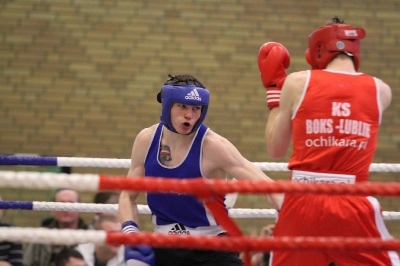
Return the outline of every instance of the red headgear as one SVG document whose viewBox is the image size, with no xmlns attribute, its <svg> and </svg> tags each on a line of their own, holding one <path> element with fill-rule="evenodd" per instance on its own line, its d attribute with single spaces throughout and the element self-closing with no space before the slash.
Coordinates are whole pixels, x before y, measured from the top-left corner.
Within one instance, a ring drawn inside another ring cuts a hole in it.
<svg viewBox="0 0 400 266">
<path fill-rule="evenodd" d="M 355 68 L 358 71 L 359 63 L 359 47 L 360 43 L 359 40 L 365 38 L 365 32 L 363 28 L 354 27 L 348 24 L 338 23 L 324 26 L 322 26 L 309 35 L 309 47 L 306 51 L 306 59 L 313 69 L 324 69 L 332 59 L 340 53 L 352 54 Z"/>
</svg>

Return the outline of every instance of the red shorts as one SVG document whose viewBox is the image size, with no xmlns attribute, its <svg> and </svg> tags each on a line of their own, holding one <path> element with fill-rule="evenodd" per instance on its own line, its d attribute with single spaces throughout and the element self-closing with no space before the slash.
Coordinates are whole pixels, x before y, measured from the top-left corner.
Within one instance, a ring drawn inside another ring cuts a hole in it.
<svg viewBox="0 0 400 266">
<path fill-rule="evenodd" d="M 350 237 L 378 237 L 383 239 L 387 239 L 391 238 L 382 218 L 380 205 L 374 197 L 352 196 L 312 195 L 300 195 L 286 194 L 280 209 L 273 235 L 277 237 L 286 236 L 322 236 L 329 237 L 333 236 Z M 393 265 L 400 265 L 399 257 L 396 251 L 373 251 L 369 252 L 361 251 L 354 252 L 328 251 L 298 251 L 288 250 L 286 251 L 278 250 L 272 252 L 271 261 L 271 265 L 275 266 L 290 265 L 305 265 L 309 266 L 318 265 L 327 265 L 333 261 L 341 266 L 346 265 L 380 265 L 384 266 Z"/>
</svg>

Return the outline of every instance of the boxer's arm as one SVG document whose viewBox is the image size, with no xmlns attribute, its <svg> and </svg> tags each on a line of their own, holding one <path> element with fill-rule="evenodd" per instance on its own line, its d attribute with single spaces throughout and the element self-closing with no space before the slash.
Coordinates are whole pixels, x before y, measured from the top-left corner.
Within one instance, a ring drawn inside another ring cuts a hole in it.
<svg viewBox="0 0 400 266">
<path fill-rule="evenodd" d="M 139 245 L 135 246 L 125 246 L 125 261 L 128 266 L 155 266 L 155 257 L 153 249 L 151 247 L 144 245 Z M 125 221 L 122 226 L 122 232 L 128 234 L 140 233 L 140 231 L 136 223 L 132 221 Z"/>
<path fill-rule="evenodd" d="M 139 216 L 138 215 L 137 202 L 136 202 L 139 192 L 133 191 L 122 191 L 119 200 L 119 213 L 121 220 L 123 223 L 122 228 L 122 232 L 128 234 L 134 234 L 140 232 L 138 225 Z M 143 178 L 145 173 L 144 165 L 145 157 L 152 136 L 155 128 L 153 125 L 152 127 L 144 129 L 139 133 L 134 142 L 131 155 L 131 165 L 128 174 L 128 178 Z M 128 266 L 155 266 L 155 256 L 151 247 L 144 245 L 131 246 L 125 245 L 125 261 Z"/>
<path fill-rule="evenodd" d="M 265 136 L 267 147 L 267 151 L 270 156 L 274 158 L 281 158 L 285 156 L 290 144 L 292 136 L 292 116 L 298 106 L 306 80 L 307 75 L 306 71 L 292 73 L 287 77 L 282 89 L 282 91 L 279 108 L 275 108 L 270 111 L 265 131 Z"/>
<path fill-rule="evenodd" d="M 379 87 L 380 103 L 382 107 L 382 111 L 384 111 L 390 105 L 392 98 L 392 92 L 390 86 L 382 81 L 382 80 L 376 78 Z"/>
<path fill-rule="evenodd" d="M 155 126 L 151 126 L 153 127 L 143 129 L 136 137 L 132 147 L 131 156 L 131 163 L 130 168 L 127 174 L 128 178 L 142 178 L 145 174 L 144 164 L 145 158 L 153 133 L 155 129 Z M 130 190 L 125 190 L 121 192 L 119 200 L 119 212 L 120 220 L 123 222 L 131 220 L 138 224 L 139 220 L 137 205 L 136 201 L 139 195 L 139 192 Z"/>
</svg>

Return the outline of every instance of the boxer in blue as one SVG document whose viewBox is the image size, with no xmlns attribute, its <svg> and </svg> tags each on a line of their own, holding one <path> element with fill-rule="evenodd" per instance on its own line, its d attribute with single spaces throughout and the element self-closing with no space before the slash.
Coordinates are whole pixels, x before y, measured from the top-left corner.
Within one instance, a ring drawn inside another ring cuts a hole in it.
<svg viewBox="0 0 400 266">
<path fill-rule="evenodd" d="M 141 131 L 135 139 L 132 150 L 131 166 L 127 176 L 132 178 L 145 177 L 145 178 L 160 177 L 182 179 L 199 178 L 226 179 L 228 174 L 240 180 L 265 180 L 274 182 L 252 163 L 243 157 L 233 144 L 207 127 L 203 123 L 206 116 L 210 97 L 210 93 L 203 84 L 191 75 L 183 74 L 170 77 L 157 95 L 157 99 L 162 105 L 161 122 Z M 222 235 L 226 233 L 202 202 L 193 196 L 167 193 L 147 193 L 147 201 L 152 213 L 152 221 L 155 225 L 155 233 L 186 235 Z M 156 266 L 175 265 L 207 266 L 244 265 L 237 253 L 203 250 L 177 249 L 166 249 L 154 248 Z M 125 232 L 138 231 L 137 224 L 138 220 L 136 200 L 140 193 L 124 191 L 120 195 L 119 210 Z M 280 195 L 273 194 L 265 196 L 272 206 L 277 207 Z M 217 198 L 221 211 L 227 211 L 224 202 L 224 197 Z"/>
</svg>

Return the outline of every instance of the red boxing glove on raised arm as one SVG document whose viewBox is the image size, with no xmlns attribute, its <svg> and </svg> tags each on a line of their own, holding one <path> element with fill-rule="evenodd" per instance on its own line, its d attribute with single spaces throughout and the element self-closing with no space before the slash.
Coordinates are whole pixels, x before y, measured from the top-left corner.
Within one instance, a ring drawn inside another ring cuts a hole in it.
<svg viewBox="0 0 400 266">
<path fill-rule="evenodd" d="M 282 44 L 275 42 L 268 42 L 261 46 L 258 56 L 258 64 L 263 84 L 266 89 L 267 97 L 267 102 L 269 109 L 272 109 L 279 106 L 280 96 L 282 87 L 287 75 L 286 70 L 290 65 L 290 56 L 288 51 Z"/>
</svg>

